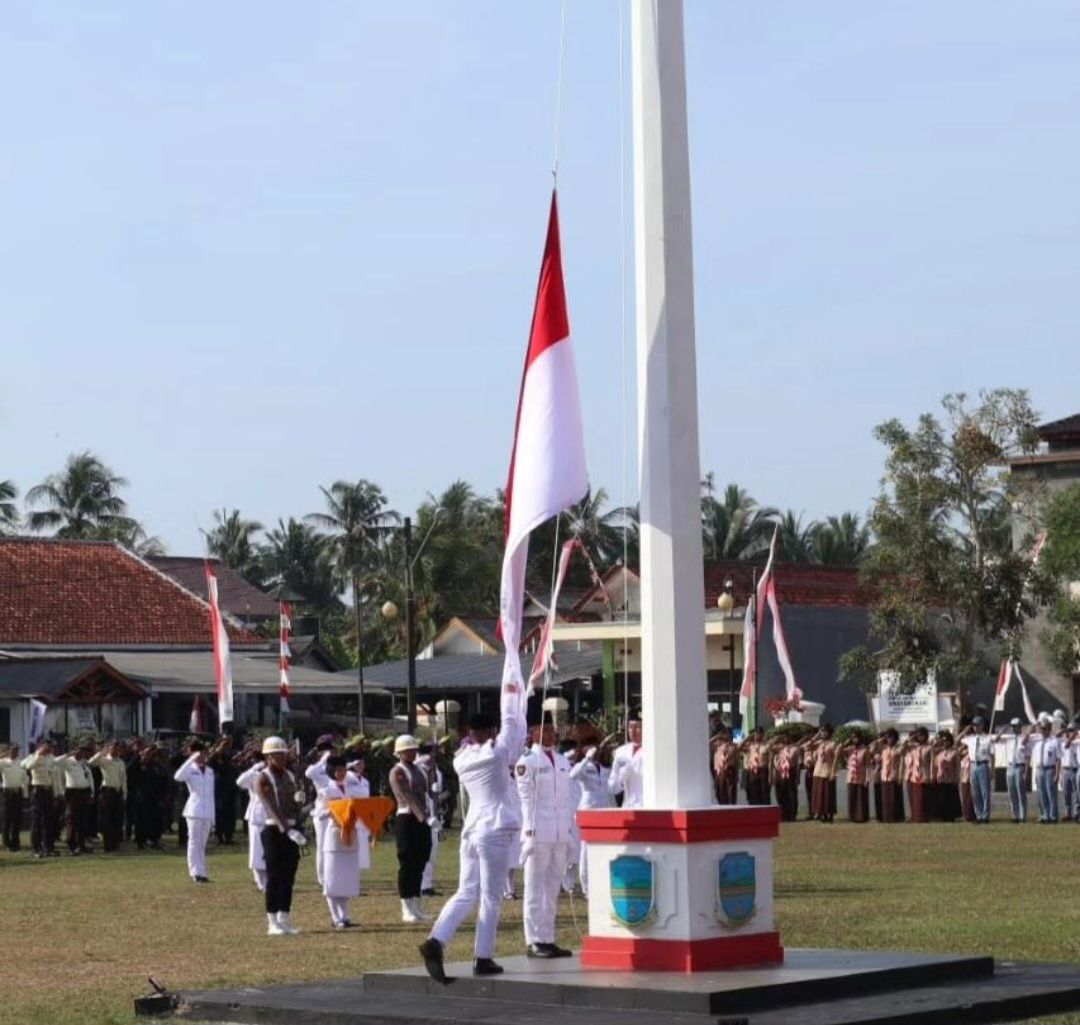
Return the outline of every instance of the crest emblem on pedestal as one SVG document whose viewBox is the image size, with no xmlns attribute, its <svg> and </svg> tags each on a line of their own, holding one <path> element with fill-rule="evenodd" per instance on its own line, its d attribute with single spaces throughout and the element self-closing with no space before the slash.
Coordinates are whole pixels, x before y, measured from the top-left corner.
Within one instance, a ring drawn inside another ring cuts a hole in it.
<svg viewBox="0 0 1080 1025">
<path fill-rule="evenodd" d="M 655 917 L 655 874 L 653 862 L 646 858 L 633 855 L 620 855 L 612 860 L 609 865 L 611 901 L 614 920 L 620 925 L 630 928 L 639 927 L 648 923 Z"/>
<path fill-rule="evenodd" d="M 747 924 L 756 912 L 756 866 L 754 856 L 745 851 L 726 854 L 720 861 L 718 869 L 718 891 L 717 916 L 721 922 L 731 927 L 737 927 Z"/>
</svg>

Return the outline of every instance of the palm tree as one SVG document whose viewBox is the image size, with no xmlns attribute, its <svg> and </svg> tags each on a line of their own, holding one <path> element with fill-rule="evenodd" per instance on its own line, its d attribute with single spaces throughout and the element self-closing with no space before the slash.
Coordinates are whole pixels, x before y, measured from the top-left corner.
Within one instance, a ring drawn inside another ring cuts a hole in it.
<svg viewBox="0 0 1080 1025">
<path fill-rule="evenodd" d="M 137 520 L 126 517 L 119 517 L 93 531 L 94 539 L 116 541 L 126 548 L 143 558 L 162 556 L 166 554 L 164 542 L 157 536 L 148 534 L 144 526 Z"/>
<path fill-rule="evenodd" d="M 53 530 L 56 537 L 71 539 L 98 537 L 103 529 L 126 518 L 127 503 L 117 494 L 120 489 L 128 486 L 128 480 L 114 473 L 89 451 L 69 457 L 63 473 L 50 475 L 45 481 L 29 490 L 25 498 L 29 507 L 46 506 L 43 510 L 30 512 L 27 525 L 34 531 Z"/>
<path fill-rule="evenodd" d="M 358 581 L 372 565 L 378 541 L 387 536 L 399 520 L 398 514 L 387 508 L 387 501 L 379 486 L 361 478 L 355 484 L 339 479 L 328 488 L 320 487 L 326 503 L 326 512 L 309 514 L 304 519 L 327 531 L 328 543 L 334 555 L 338 586 L 343 589 L 351 585 L 355 590 Z"/>
<path fill-rule="evenodd" d="M 858 514 L 844 513 L 839 517 L 831 516 L 823 523 L 817 525 L 811 542 L 811 561 L 821 565 L 844 566 L 854 566 L 860 563 L 871 547 L 870 525 L 859 522 Z"/>
<path fill-rule="evenodd" d="M 801 514 L 797 514 L 792 510 L 787 510 L 780 519 L 777 525 L 777 560 L 782 563 L 807 563 L 812 561 L 812 550 L 814 537 L 819 525 L 813 520 L 807 527 L 803 527 Z"/>
<path fill-rule="evenodd" d="M 334 553 L 330 540 L 306 523 L 290 518 L 287 522 L 279 519 L 277 527 L 267 532 L 266 543 L 260 548 L 260 559 L 267 583 L 273 587 L 302 595 L 304 600 L 318 610 L 328 610 L 338 605 L 337 596 L 338 592 Z"/>
<path fill-rule="evenodd" d="M 624 542 L 624 528 L 628 528 L 631 524 L 622 508 L 616 508 L 604 513 L 600 512 L 609 497 L 603 487 L 589 492 L 580 502 L 568 509 L 564 517 L 564 524 L 567 534 L 579 540 L 599 567 L 608 568 L 623 556 Z"/>
<path fill-rule="evenodd" d="M 264 527 L 257 521 L 244 519 L 238 509 L 224 509 L 214 511 L 215 526 L 209 532 L 201 531 L 205 538 L 207 554 L 218 558 L 226 565 L 236 570 L 250 582 L 257 585 L 260 581 L 259 555 L 253 538 Z"/>
<path fill-rule="evenodd" d="M 712 479 L 707 473 L 703 486 L 706 492 L 702 499 L 702 515 L 703 545 L 706 556 L 714 560 L 737 560 L 750 558 L 767 548 L 778 512 L 774 507 L 761 507 L 746 491 L 735 484 L 728 484 L 720 501 L 711 495 Z"/>
<path fill-rule="evenodd" d="M 440 496 L 428 495 L 428 499 L 417 511 L 417 543 L 428 538 L 414 569 L 414 589 L 417 595 L 417 609 L 425 608 L 430 619 L 430 629 L 440 627 L 454 615 L 493 615 L 498 607 L 502 550 L 502 529 L 496 518 L 492 500 L 477 495 L 468 481 L 456 480 Z M 400 579 L 405 575 L 400 546 L 395 546 L 396 558 L 393 573 Z"/>
<path fill-rule="evenodd" d="M 0 480 L 0 535 L 13 533 L 17 530 L 19 522 L 19 514 L 15 500 L 18 495 L 18 489 L 11 480 Z"/>
</svg>

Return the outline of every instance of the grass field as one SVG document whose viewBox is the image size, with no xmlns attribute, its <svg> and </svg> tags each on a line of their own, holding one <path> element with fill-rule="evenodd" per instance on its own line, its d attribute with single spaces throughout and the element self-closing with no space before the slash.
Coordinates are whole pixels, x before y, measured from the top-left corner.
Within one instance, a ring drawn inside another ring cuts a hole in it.
<svg viewBox="0 0 1080 1025">
<path fill-rule="evenodd" d="M 0 982 L 0 1025 L 73 1025 L 133 1022 L 132 998 L 146 991 L 150 973 L 173 989 L 330 978 L 414 962 L 423 927 L 401 925 L 393 882 L 396 865 L 392 844 L 382 842 L 376 847 L 373 870 L 364 876 L 365 895 L 353 904 L 353 918 L 363 927 L 341 934 L 330 929 L 325 904 L 315 885 L 312 857 L 302 859 L 293 917 L 304 933 L 292 939 L 266 937 L 260 896 L 252 884 L 243 847 L 210 849 L 211 886 L 196 886 L 188 881 L 183 856 L 172 840 L 167 851 L 33 861 L 27 854 L 0 853 L 0 921 L 6 950 Z M 825 946 L 979 953 L 1006 959 L 1080 961 L 1080 901 L 1076 884 L 1080 860 L 1080 827 L 1065 823 L 1052 829 L 999 822 L 985 828 L 956 825 L 859 826 L 800 823 L 784 826 L 777 850 L 777 911 L 785 946 Z M 522 953 L 521 904 L 506 902 L 500 928 L 499 954 Z M 586 924 L 584 904 L 562 900 L 559 941 L 575 947 Z M 440 852 L 439 888 L 447 894 L 456 876 L 456 833 Z M 461 935 L 449 953 L 452 958 L 470 957 L 470 936 Z"/>
</svg>

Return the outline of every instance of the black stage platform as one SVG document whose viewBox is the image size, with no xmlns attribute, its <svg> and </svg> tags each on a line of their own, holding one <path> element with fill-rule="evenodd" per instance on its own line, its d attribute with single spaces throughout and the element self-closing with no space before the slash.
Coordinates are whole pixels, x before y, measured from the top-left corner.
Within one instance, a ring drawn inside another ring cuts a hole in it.
<svg viewBox="0 0 1080 1025">
<path fill-rule="evenodd" d="M 302 985 L 181 993 L 177 1014 L 194 1020 L 279 1025 L 452 1025 L 474 1022 L 497 1025 L 554 1025 L 570 1021 L 592 1025 L 644 1025 L 662 1020 L 667 1025 L 711 1025 L 744 1022 L 748 1025 L 885 1025 L 1016 1021 L 1080 1008 L 1080 965 L 993 962 L 990 958 L 833 950 L 788 950 L 783 966 L 686 975 L 666 973 L 582 971 L 576 959 L 537 961 L 519 957 L 501 959 L 507 973 L 496 978 L 474 979 L 466 962 L 446 965 L 453 982 L 444 987 L 431 981 L 421 968 L 369 973 L 363 977 Z"/>
</svg>

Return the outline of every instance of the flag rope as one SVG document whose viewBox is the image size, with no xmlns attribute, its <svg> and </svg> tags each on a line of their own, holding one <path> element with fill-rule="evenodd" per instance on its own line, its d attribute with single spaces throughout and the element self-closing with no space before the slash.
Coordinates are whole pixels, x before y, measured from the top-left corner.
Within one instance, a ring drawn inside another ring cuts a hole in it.
<svg viewBox="0 0 1080 1025">
<path fill-rule="evenodd" d="M 553 184 L 557 184 L 557 178 L 560 152 L 562 101 L 565 49 L 566 0 L 562 0 L 561 6 L 558 59 L 556 81 L 554 121 L 554 147 L 552 170 Z"/>
<path fill-rule="evenodd" d="M 629 551 L 629 460 L 631 423 L 630 412 L 629 378 L 630 366 L 628 340 L 627 296 L 628 264 L 626 197 L 626 121 L 625 98 L 627 90 L 625 63 L 626 36 L 625 25 L 625 2 L 618 0 L 618 109 L 619 131 L 619 186 L 620 312 L 622 455 L 622 490 L 623 504 L 622 542 L 623 586 L 622 614 L 624 735 L 629 711 L 629 667 L 626 653 L 629 647 L 628 557 Z"/>
</svg>

